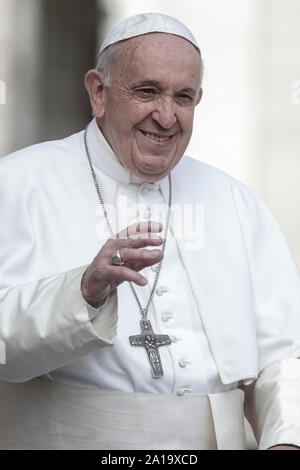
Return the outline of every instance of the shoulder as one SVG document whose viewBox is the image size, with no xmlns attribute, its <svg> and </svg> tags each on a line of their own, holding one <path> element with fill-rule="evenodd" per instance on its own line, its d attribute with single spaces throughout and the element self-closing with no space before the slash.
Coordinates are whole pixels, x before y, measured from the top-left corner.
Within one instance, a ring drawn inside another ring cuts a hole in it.
<svg viewBox="0 0 300 470">
<path fill-rule="evenodd" d="M 191 199 L 195 200 L 195 198 L 204 203 L 211 214 L 217 214 L 228 221 L 233 219 L 228 215 L 234 214 L 237 218 L 247 246 L 251 248 L 253 256 L 258 250 L 259 244 L 267 243 L 277 249 L 279 245 L 283 251 L 286 243 L 285 236 L 277 218 L 270 208 L 257 192 L 228 174 L 212 166 L 202 162 L 197 161 L 188 157 L 184 157 L 181 162 L 181 165 L 178 167 L 176 177 L 182 193 L 187 191 L 191 194 Z"/>
<path fill-rule="evenodd" d="M 199 181 L 200 180 L 203 184 L 207 183 L 216 182 L 226 184 L 237 181 L 233 177 L 219 169 L 213 166 L 190 157 L 186 155 L 184 155 L 176 167 L 174 168 L 173 173 L 180 178 L 184 177 L 184 181 L 187 179 L 191 181 L 195 180 Z"/>
<path fill-rule="evenodd" d="M 79 132 L 63 139 L 50 141 L 36 144 L 22 149 L 0 158 L 0 177 L 4 177 L 9 172 L 11 177 L 13 173 L 15 179 L 18 175 L 22 178 L 39 173 L 39 176 L 49 170 L 49 166 L 54 167 L 65 162 L 65 160 L 69 161 L 75 155 L 81 152 L 79 143 L 82 132 Z"/>
<path fill-rule="evenodd" d="M 235 189 L 241 192 L 246 197 L 257 199 L 259 199 L 258 194 L 253 190 L 229 174 L 209 164 L 200 161 L 185 155 L 184 155 L 173 171 L 174 177 L 179 181 L 183 181 L 187 188 L 191 187 L 193 191 L 198 188 L 200 190 L 204 188 L 210 188 L 214 190 L 217 188 L 221 196 L 222 191 L 232 191 Z"/>
<path fill-rule="evenodd" d="M 222 206 L 225 209 L 233 204 L 238 214 L 246 214 L 254 220 L 258 220 L 264 217 L 269 217 L 274 218 L 272 212 L 268 206 L 257 192 L 232 176 L 213 166 L 184 155 L 180 162 L 174 169 L 172 173 L 173 177 L 177 184 L 194 197 L 204 198 L 206 202 L 213 200 L 216 205 Z"/>
</svg>

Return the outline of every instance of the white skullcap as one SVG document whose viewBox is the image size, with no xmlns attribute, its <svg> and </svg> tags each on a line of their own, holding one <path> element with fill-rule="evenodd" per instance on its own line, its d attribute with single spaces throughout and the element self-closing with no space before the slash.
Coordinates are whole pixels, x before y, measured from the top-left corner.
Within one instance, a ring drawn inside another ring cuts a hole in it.
<svg viewBox="0 0 300 470">
<path fill-rule="evenodd" d="M 199 47 L 193 35 L 187 27 L 177 19 L 163 14 L 155 13 L 144 13 L 130 17 L 123 21 L 110 32 L 106 37 L 100 49 L 99 55 L 108 46 L 123 40 L 153 32 L 159 32 L 172 34 L 180 36 L 192 43 L 200 53 Z"/>
</svg>

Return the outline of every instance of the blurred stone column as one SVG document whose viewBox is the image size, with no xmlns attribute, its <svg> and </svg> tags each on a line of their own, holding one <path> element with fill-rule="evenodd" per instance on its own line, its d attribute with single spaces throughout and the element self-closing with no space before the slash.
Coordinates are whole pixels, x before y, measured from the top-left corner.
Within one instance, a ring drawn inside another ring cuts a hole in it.
<svg viewBox="0 0 300 470">
<path fill-rule="evenodd" d="M 39 134 L 40 140 L 60 138 L 82 129 L 90 119 L 91 113 L 87 94 L 84 87 L 84 76 L 88 69 L 94 67 L 98 42 L 98 23 L 102 23 L 104 15 L 98 0 L 39 0 L 42 9 L 41 18 L 41 53 L 40 62 L 41 72 L 39 84 L 39 105 L 40 109 Z"/>
<path fill-rule="evenodd" d="M 40 4 L 39 0 L 26 0 L 22 3 L 18 0 L 0 0 L 0 78 L 5 84 L 6 89 L 5 104 L 0 104 L 0 156 L 36 141 L 36 123 L 38 119 L 37 98 L 37 85 L 39 65 L 39 30 Z"/>
<path fill-rule="evenodd" d="M 258 191 L 280 222 L 299 268 L 300 266 L 300 188 L 299 184 L 300 174 L 300 134 L 299 130 L 300 116 L 300 30 L 299 26 L 300 10 L 300 2 L 296 0 L 288 0 L 284 2 L 277 0 L 252 0 L 249 18 L 249 30 L 252 46 L 252 51 L 249 55 L 249 81 L 248 108 L 250 112 L 248 151 L 249 155 L 247 172 L 250 185 Z"/>
<path fill-rule="evenodd" d="M 300 0 L 288 0 L 284 2 L 277 0 L 268 0 L 269 28 L 269 69 L 267 79 L 268 93 L 266 99 L 268 117 L 263 144 L 265 158 L 264 165 L 266 171 L 265 186 L 265 199 L 277 216 L 283 227 L 293 253 L 300 269 L 300 188 L 299 184 L 300 176 L 300 63 L 300 29 L 299 25 L 300 15 Z M 299 93 L 297 99 L 296 89 Z"/>
<path fill-rule="evenodd" d="M 91 117 L 89 102 L 83 81 L 86 71 L 94 66 L 99 42 L 99 35 L 105 16 L 100 0 L 0 0 L 0 81 L 6 85 L 6 104 L 0 104 L 0 156 L 29 145 L 46 140 L 57 139 L 82 129 Z"/>
</svg>

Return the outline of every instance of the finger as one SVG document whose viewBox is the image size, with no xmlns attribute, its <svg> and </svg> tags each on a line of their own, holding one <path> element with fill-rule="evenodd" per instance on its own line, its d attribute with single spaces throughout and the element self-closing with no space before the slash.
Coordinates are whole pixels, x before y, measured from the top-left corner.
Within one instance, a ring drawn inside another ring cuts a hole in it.
<svg viewBox="0 0 300 470">
<path fill-rule="evenodd" d="M 144 233 L 161 232 L 162 230 L 162 224 L 158 222 L 152 221 L 146 221 L 142 222 L 139 222 L 128 227 L 128 231 L 129 235 L 141 234 Z"/>
<path fill-rule="evenodd" d="M 163 243 L 163 239 L 158 235 L 159 236 L 148 238 L 139 237 L 137 236 L 133 238 L 129 238 L 122 240 L 118 240 L 118 245 L 119 249 L 123 247 L 132 248 L 143 248 L 147 246 L 159 246 Z"/>
<path fill-rule="evenodd" d="M 148 250 L 142 249 L 122 248 L 120 251 L 121 258 L 123 263 L 129 264 L 134 263 L 135 269 L 137 265 L 139 270 L 145 267 L 150 266 L 159 262 L 163 258 L 163 254 L 161 250 Z"/>
<path fill-rule="evenodd" d="M 139 285 L 144 286 L 148 283 L 147 279 L 138 272 L 127 267 L 123 266 L 111 266 L 111 268 L 108 268 L 106 271 L 105 277 L 107 281 L 111 282 L 111 281 L 119 283 L 126 281 L 133 282 Z"/>
<path fill-rule="evenodd" d="M 138 235 L 139 236 L 150 234 L 154 234 L 158 233 L 162 231 L 162 224 L 161 224 L 157 222 L 150 221 L 146 222 L 139 222 L 127 227 L 121 231 L 116 235 L 116 238 L 120 239 L 124 239 L 134 237 Z"/>
<path fill-rule="evenodd" d="M 157 247 L 163 244 L 163 239 L 159 236 L 155 238 L 128 238 L 119 240 L 119 239 L 110 240 L 104 245 L 99 253 L 100 256 L 104 256 L 108 259 L 112 257 L 114 251 L 119 250 L 123 248 L 130 248 L 135 249 L 144 248 L 150 246 Z"/>
</svg>

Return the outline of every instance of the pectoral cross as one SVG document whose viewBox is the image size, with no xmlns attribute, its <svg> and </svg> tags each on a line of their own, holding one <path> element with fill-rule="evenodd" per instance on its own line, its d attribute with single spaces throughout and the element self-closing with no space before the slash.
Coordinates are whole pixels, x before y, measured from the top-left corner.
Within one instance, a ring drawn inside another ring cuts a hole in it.
<svg viewBox="0 0 300 470">
<path fill-rule="evenodd" d="M 171 341 L 168 335 L 158 335 L 154 334 L 151 323 L 149 320 L 144 319 L 140 321 L 141 330 L 141 334 L 132 336 L 129 337 L 130 344 L 133 346 L 142 346 L 146 349 L 151 366 L 152 374 L 154 378 L 160 377 L 164 375 L 160 357 L 158 348 L 161 346 L 170 345 Z"/>
</svg>

